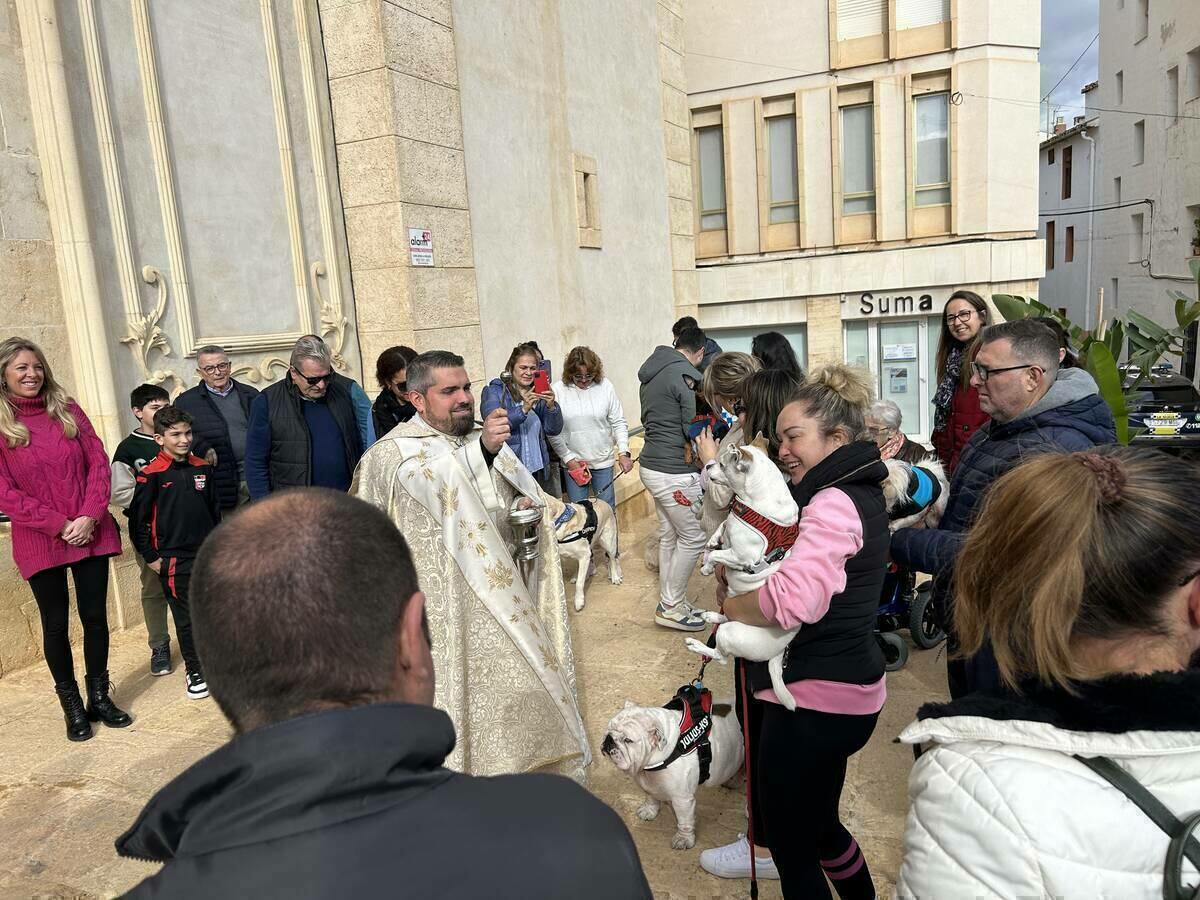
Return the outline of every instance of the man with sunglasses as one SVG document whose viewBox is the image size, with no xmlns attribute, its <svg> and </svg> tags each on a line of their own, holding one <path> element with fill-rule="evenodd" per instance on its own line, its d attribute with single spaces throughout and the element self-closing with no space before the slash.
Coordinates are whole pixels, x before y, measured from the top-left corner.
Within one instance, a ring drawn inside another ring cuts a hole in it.
<svg viewBox="0 0 1200 900">
<path fill-rule="evenodd" d="M 251 498 L 259 499 L 287 487 L 318 486 L 344 491 L 349 489 L 353 472 L 363 452 L 363 443 L 353 399 L 346 380 L 336 377 L 328 345 L 315 336 L 307 335 L 298 340 L 291 353 L 287 375 L 266 389 L 252 404 L 248 429 L 245 466 L 246 480 Z"/>
<path fill-rule="evenodd" d="M 951 696 L 999 687 L 998 671 L 989 649 L 966 661 L 953 657 L 957 642 L 953 626 L 953 604 L 950 592 L 954 563 L 983 500 L 994 481 L 1030 456 L 1047 452 L 1074 452 L 1117 441 L 1113 417 L 1094 380 L 1083 368 L 1060 368 L 1060 343 L 1056 333 L 1040 321 L 1026 319 L 985 327 L 973 365 L 971 383 L 978 391 L 980 406 L 992 419 L 975 432 L 963 450 L 950 485 L 948 505 L 937 529 L 900 529 L 892 536 L 892 558 L 902 565 L 935 575 L 934 600 L 946 620 L 949 647 L 948 672 Z"/>
<path fill-rule="evenodd" d="M 197 386 L 181 393 L 173 404 L 193 417 L 194 440 L 192 452 L 207 459 L 213 467 L 213 476 L 222 510 L 230 510 L 250 500 L 245 477 L 245 458 L 250 409 L 260 392 L 254 387 L 239 382 L 233 378 L 230 358 L 221 346 L 209 345 L 199 349 L 197 357 L 197 373 L 202 382 Z"/>
</svg>

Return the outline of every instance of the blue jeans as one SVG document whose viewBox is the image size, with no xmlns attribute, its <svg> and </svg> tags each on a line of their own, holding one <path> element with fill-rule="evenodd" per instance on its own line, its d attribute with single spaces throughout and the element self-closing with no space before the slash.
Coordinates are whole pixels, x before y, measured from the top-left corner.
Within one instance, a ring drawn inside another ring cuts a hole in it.
<svg viewBox="0 0 1200 900">
<path fill-rule="evenodd" d="M 594 491 L 595 495 L 606 502 L 615 509 L 615 496 L 614 481 L 616 466 L 591 470 L 591 481 L 585 485 L 580 485 L 567 473 L 565 479 L 568 497 L 573 502 L 578 502 L 588 498 L 589 494 Z"/>
</svg>

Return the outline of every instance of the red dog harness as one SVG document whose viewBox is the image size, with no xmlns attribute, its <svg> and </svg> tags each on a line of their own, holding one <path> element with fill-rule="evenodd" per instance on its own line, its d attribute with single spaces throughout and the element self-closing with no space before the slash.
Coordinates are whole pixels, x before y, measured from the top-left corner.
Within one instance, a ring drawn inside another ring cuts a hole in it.
<svg viewBox="0 0 1200 900">
<path fill-rule="evenodd" d="M 712 726 L 712 696 L 710 690 L 690 684 L 680 688 L 673 699 L 666 704 L 664 708 L 682 712 L 678 742 L 666 760 L 656 766 L 648 767 L 643 771 L 655 771 L 665 768 L 683 755 L 699 751 L 699 783 L 703 784 L 708 780 L 712 753 L 710 738 Z"/>
<path fill-rule="evenodd" d="M 730 506 L 731 513 L 749 525 L 761 534 L 767 542 L 767 547 L 764 553 L 764 559 L 769 563 L 777 561 L 792 547 L 798 536 L 798 522 L 785 526 L 774 521 L 749 507 L 735 497 Z"/>
</svg>

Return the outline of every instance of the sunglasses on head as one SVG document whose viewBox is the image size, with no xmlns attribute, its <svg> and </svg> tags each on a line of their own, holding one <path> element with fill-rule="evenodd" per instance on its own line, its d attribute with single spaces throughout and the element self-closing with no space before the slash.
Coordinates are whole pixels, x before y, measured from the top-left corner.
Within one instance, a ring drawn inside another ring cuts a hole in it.
<svg viewBox="0 0 1200 900">
<path fill-rule="evenodd" d="M 315 386 L 323 382 L 330 382 L 333 376 L 332 371 L 326 373 L 321 375 L 313 376 L 306 376 L 297 369 L 293 368 L 293 371 L 310 386 Z"/>
</svg>

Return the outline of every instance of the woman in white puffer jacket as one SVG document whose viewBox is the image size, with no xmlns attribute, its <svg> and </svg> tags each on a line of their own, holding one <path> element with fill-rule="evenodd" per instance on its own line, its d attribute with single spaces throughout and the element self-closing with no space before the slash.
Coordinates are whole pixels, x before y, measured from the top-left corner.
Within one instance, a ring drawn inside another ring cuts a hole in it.
<svg viewBox="0 0 1200 900">
<path fill-rule="evenodd" d="M 991 642 L 1008 694 L 973 694 L 950 703 L 925 706 L 900 738 L 921 748 L 909 782 L 910 805 L 897 897 L 923 900 L 1046 897 L 1074 900 L 1162 898 L 1169 837 L 1125 792 L 1081 761 L 1106 758 L 1143 787 L 1182 821 L 1200 808 L 1200 469 L 1158 451 L 1110 448 L 1074 454 L 1039 456 L 997 481 L 956 565 L 955 616 L 963 653 L 970 655 Z M 1195 865 L 1184 861 L 1182 882 L 1193 887 L 1200 881 Z"/>
</svg>

